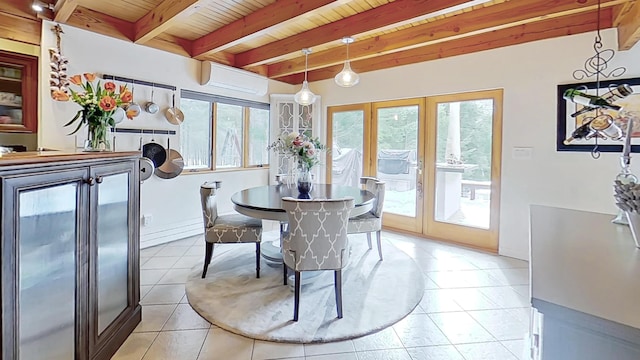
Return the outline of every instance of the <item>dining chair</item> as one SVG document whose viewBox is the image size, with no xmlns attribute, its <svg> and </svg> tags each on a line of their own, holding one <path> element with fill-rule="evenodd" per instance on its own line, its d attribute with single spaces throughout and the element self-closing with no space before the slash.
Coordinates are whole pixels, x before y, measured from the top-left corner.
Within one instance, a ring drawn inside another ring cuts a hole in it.
<svg viewBox="0 0 640 360">
<path fill-rule="evenodd" d="M 383 207 L 385 195 L 385 182 L 373 177 L 361 177 L 360 182 L 365 190 L 372 192 L 375 196 L 374 203 L 371 211 L 353 218 L 349 219 L 347 232 L 349 234 L 362 233 L 366 233 L 368 242 L 369 249 L 372 249 L 371 234 L 372 232 L 376 232 L 377 238 L 377 246 L 380 260 L 382 261 L 383 259 L 381 244 L 381 237 L 382 221 Z"/>
<path fill-rule="evenodd" d="M 347 231 L 347 226 L 350 213 L 354 206 L 354 199 L 349 197 L 340 199 L 314 199 L 308 200 L 286 197 L 282 199 L 283 208 L 287 213 L 289 221 L 289 231 L 282 240 L 283 267 L 286 286 L 287 272 L 287 267 L 295 271 L 294 316 L 293 321 L 298 321 L 301 280 L 301 271 L 334 270 L 334 284 L 338 319 L 343 317 L 342 304 L 342 269 L 346 266 L 349 257 Z"/>
<path fill-rule="evenodd" d="M 245 243 L 256 243 L 256 277 L 260 279 L 260 247 L 262 235 L 262 220 L 238 214 L 231 214 L 219 215 L 217 209 L 217 201 L 216 196 L 221 184 L 220 180 L 213 182 L 205 182 L 200 188 L 201 201 L 204 224 L 205 240 L 206 247 L 205 252 L 204 269 L 203 267 L 202 278 L 205 278 L 213 254 L 214 244 Z"/>
</svg>

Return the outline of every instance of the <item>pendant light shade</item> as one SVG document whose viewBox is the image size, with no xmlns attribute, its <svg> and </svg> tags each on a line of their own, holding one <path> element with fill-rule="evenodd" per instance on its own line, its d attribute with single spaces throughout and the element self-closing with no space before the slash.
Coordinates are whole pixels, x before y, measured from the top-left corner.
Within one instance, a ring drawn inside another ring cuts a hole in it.
<svg viewBox="0 0 640 360">
<path fill-rule="evenodd" d="M 305 55 L 305 78 L 303 82 L 301 90 L 296 93 L 294 97 L 294 101 L 299 104 L 304 106 L 309 105 L 314 103 L 316 99 L 316 96 L 309 88 L 307 80 L 308 54 L 311 54 L 311 49 L 306 48 L 301 50 Z"/>
<path fill-rule="evenodd" d="M 350 65 L 349 54 L 349 44 L 355 41 L 352 37 L 346 37 L 341 40 L 347 45 L 347 59 L 344 64 L 342 71 L 337 74 L 334 79 L 337 85 L 343 87 L 350 87 L 354 86 L 358 84 L 360 79 L 359 75 L 352 70 Z"/>
</svg>

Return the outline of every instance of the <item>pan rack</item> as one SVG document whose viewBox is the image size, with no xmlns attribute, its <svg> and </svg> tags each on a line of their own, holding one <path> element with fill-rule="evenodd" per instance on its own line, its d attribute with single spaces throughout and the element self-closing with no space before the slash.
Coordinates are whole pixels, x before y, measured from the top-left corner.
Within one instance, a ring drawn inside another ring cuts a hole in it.
<svg viewBox="0 0 640 360">
<path fill-rule="evenodd" d="M 151 129 L 143 129 L 123 128 L 119 128 L 115 127 L 117 128 L 110 128 L 110 132 L 121 133 L 139 134 L 168 135 L 176 135 L 176 131 L 174 130 Z"/>
<path fill-rule="evenodd" d="M 169 85 L 158 83 L 135 79 L 104 74 L 101 77 L 105 80 L 113 80 L 127 83 L 137 85 L 142 85 L 149 86 L 157 88 L 161 88 L 168 89 L 174 91 L 177 89 L 176 86 Z"/>
</svg>

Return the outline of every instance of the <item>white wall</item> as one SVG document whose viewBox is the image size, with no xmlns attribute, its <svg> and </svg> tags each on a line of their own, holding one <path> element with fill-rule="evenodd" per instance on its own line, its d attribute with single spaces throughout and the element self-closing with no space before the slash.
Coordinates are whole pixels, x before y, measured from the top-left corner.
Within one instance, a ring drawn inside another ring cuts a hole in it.
<svg viewBox="0 0 640 360">
<path fill-rule="evenodd" d="M 530 204 L 541 204 L 608 213 L 616 213 L 612 197 L 612 182 L 619 169 L 618 154 L 603 154 L 599 160 L 593 160 L 588 153 L 556 152 L 556 84 L 573 83 L 572 72 L 583 64 L 586 58 L 593 55 L 592 45 L 594 33 L 542 41 L 362 74 L 361 82 L 356 88 L 344 89 L 327 80 L 310 84 L 313 91 L 322 96 L 323 117 L 327 106 L 414 97 L 498 88 L 504 88 L 503 143 L 500 233 L 500 254 L 528 259 L 528 208 Z M 212 89 L 198 85 L 199 62 L 194 60 L 63 25 L 65 33 L 62 40 L 63 53 L 70 58 L 69 73 L 98 72 L 175 85 L 179 88 L 212 93 Z M 141 228 L 143 246 L 200 232 L 199 185 L 206 180 L 223 180 L 221 210 L 231 211 L 230 195 L 239 189 L 268 183 L 267 170 L 254 170 L 186 175 L 170 180 L 162 180 L 154 177 L 142 184 L 141 214 L 153 214 L 153 224 Z M 50 22 L 43 22 L 42 62 L 43 84 L 41 91 L 42 114 L 40 128 L 41 146 L 55 148 L 73 148 L 75 140 L 62 125 L 74 115 L 78 108 L 74 103 L 57 103 L 50 100 L 47 84 L 48 68 L 48 48 L 55 44 Z M 631 51 L 617 53 L 613 64 L 628 67 L 626 77 L 640 76 L 640 46 L 635 46 Z M 145 113 L 139 117 L 118 126 L 180 130 L 164 120 L 161 114 L 153 116 Z M 118 150 L 138 149 L 138 137 L 134 135 L 119 135 L 117 141 Z M 529 160 L 513 160 L 510 153 L 514 147 L 533 147 L 533 158 Z M 299 87 L 270 81 L 269 93 L 295 93 Z M 602 32 L 605 46 L 616 48 L 615 29 Z M 256 98 L 220 89 L 217 94 L 268 102 L 268 96 Z M 164 109 L 169 105 L 170 93 L 156 91 L 156 101 Z M 150 88 L 137 87 L 135 96 L 143 104 L 150 96 Z M 177 135 L 172 143 L 177 147 L 180 139 Z M 638 169 L 637 161 L 631 169 Z"/>
<path fill-rule="evenodd" d="M 269 103 L 269 96 L 258 97 L 223 89 L 215 89 L 199 85 L 200 67 L 199 61 L 104 36 L 69 26 L 63 25 L 62 46 L 63 55 L 69 58 L 69 75 L 89 72 L 107 74 L 178 86 L 178 102 L 180 89 L 185 89 Z M 223 180 L 220 198 L 220 212 L 232 211 L 232 205 L 229 199 L 233 193 L 244 188 L 266 184 L 268 179 L 268 172 L 265 168 L 256 170 L 229 171 L 201 174 L 184 174 L 174 179 L 164 180 L 154 176 L 141 185 L 141 214 L 150 214 L 153 218 L 151 225 L 141 227 L 141 241 L 143 247 L 157 243 L 172 240 L 202 232 L 202 224 L 199 187 L 205 180 Z M 87 133 L 81 130 L 78 138 L 66 135 L 73 129 L 62 127 L 79 111 L 79 106 L 72 102 L 55 102 L 51 100 L 48 87 L 49 65 L 48 48 L 55 46 L 55 37 L 51 30 L 53 23 L 43 22 L 41 54 L 41 86 L 40 93 L 42 112 L 39 127 L 40 147 L 59 149 L 73 149 L 85 139 Z M 156 89 L 154 99 L 162 109 L 156 116 L 144 112 L 132 121 L 125 119 L 118 127 L 176 130 L 179 135 L 180 127 L 167 122 L 163 115 L 171 100 L 171 91 Z M 136 134 L 118 134 L 116 140 L 116 151 L 138 150 L 140 136 Z M 295 93 L 295 87 L 276 81 L 269 81 L 269 93 Z M 134 93 L 136 101 L 142 105 L 151 98 L 151 88 L 137 85 Z M 180 136 L 171 137 L 171 148 L 179 149 Z M 155 135 L 156 140 L 166 146 L 167 135 Z M 144 142 L 148 142 L 151 138 L 145 135 Z"/>
<path fill-rule="evenodd" d="M 619 170 L 619 154 L 603 153 L 599 160 L 593 160 L 589 153 L 556 152 L 556 85 L 566 83 L 575 83 L 571 73 L 583 65 L 586 59 L 594 54 L 592 46 L 595 34 L 588 33 L 520 45 L 362 74 L 360 84 L 353 88 L 344 89 L 327 80 L 310 84 L 311 90 L 323 96 L 323 106 L 328 106 L 453 93 L 500 88 L 504 89 L 502 176 L 499 252 L 504 255 L 528 259 L 529 204 L 541 204 L 614 214 L 616 210 L 612 196 L 612 182 Z M 612 66 L 627 66 L 627 72 L 623 78 L 640 76 L 640 45 L 628 51 L 616 53 Z M 529 160 L 515 160 L 511 155 L 513 147 L 533 147 L 533 158 Z M 605 47 L 617 48 L 616 30 L 607 30 L 602 33 Z M 632 161 L 632 169 L 638 169 L 638 161 Z"/>
</svg>

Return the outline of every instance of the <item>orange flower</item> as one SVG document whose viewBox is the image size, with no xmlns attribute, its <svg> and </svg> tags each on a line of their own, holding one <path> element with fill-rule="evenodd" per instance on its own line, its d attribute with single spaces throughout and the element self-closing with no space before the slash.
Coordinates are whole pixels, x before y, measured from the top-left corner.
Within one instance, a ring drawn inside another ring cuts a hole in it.
<svg viewBox="0 0 640 360">
<path fill-rule="evenodd" d="M 126 85 L 120 85 L 119 87 L 119 91 L 121 94 L 125 92 L 126 90 L 127 92 L 127 88 Z"/>
<path fill-rule="evenodd" d="M 70 82 L 74 84 L 75 85 L 81 85 L 82 83 L 81 76 L 79 75 L 75 75 L 70 78 Z"/>
<path fill-rule="evenodd" d="M 133 96 L 131 92 L 127 90 L 126 90 L 120 94 L 121 101 L 125 103 L 128 103 L 132 101 L 133 100 Z"/>
<path fill-rule="evenodd" d="M 111 82 L 106 82 L 104 85 L 104 89 L 108 91 L 109 92 L 114 92 L 116 88 L 116 87 L 115 83 Z"/>
<path fill-rule="evenodd" d="M 63 91 L 59 90 L 54 90 L 56 91 L 53 91 L 51 97 L 52 95 L 53 100 L 58 101 L 66 101 L 70 100 L 70 98 L 68 94 Z"/>
<path fill-rule="evenodd" d="M 107 111 L 111 111 L 115 109 L 116 105 L 116 100 L 109 96 L 105 96 L 99 101 L 99 106 L 102 110 Z"/>
<path fill-rule="evenodd" d="M 96 79 L 96 75 L 93 73 L 84 73 L 83 75 L 87 81 L 92 82 Z"/>
</svg>

